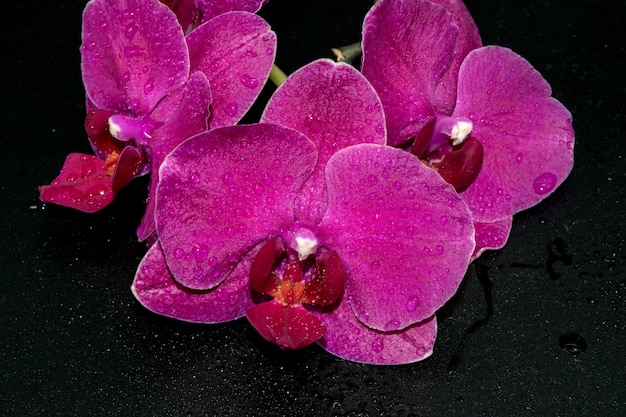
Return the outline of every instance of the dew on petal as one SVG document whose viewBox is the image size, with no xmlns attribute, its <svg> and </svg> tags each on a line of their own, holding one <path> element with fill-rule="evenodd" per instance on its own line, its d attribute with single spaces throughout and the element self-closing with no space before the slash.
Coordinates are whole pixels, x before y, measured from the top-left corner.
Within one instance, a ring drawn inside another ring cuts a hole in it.
<svg viewBox="0 0 626 417">
<path fill-rule="evenodd" d="M 181 259 L 184 257 L 185 253 L 183 249 L 181 248 L 176 248 L 174 252 L 174 257 L 177 259 Z"/>
<path fill-rule="evenodd" d="M 138 30 L 138 25 L 134 23 L 130 23 L 125 27 L 124 32 L 126 38 L 131 39 L 134 37 Z"/>
<path fill-rule="evenodd" d="M 415 311 L 419 304 L 419 298 L 416 296 L 412 296 L 407 299 L 405 306 L 405 308 L 408 312 L 412 312 Z"/>
<path fill-rule="evenodd" d="M 522 163 L 524 159 L 524 156 L 522 154 L 518 154 L 516 157 L 516 162 L 518 163 Z"/>
<path fill-rule="evenodd" d="M 190 181 L 194 184 L 198 184 L 200 181 L 200 174 L 196 172 L 190 176 Z"/>
<path fill-rule="evenodd" d="M 392 320 L 385 324 L 384 329 L 386 331 L 391 331 L 398 330 L 399 325 L 400 327 L 400 322 L 397 320 Z"/>
<path fill-rule="evenodd" d="M 384 342 L 382 338 L 377 338 L 373 340 L 371 346 L 373 351 L 377 353 L 381 352 L 384 348 Z"/>
<path fill-rule="evenodd" d="M 139 46 L 127 46 L 125 47 L 124 48 L 124 56 L 127 58 L 132 58 L 141 56 L 145 54 L 145 49 Z"/>
<path fill-rule="evenodd" d="M 84 199 L 84 195 L 81 191 L 74 188 L 72 188 L 68 190 L 68 195 L 74 202 L 78 203 L 83 201 Z"/>
<path fill-rule="evenodd" d="M 154 88 L 155 86 L 155 82 L 153 78 L 150 78 L 145 82 L 144 87 L 144 92 L 145 94 L 149 94 Z"/>
<path fill-rule="evenodd" d="M 223 174 L 222 179 L 222 180 L 224 184 L 229 185 L 233 184 L 234 180 L 232 174 L 228 172 L 227 172 Z"/>
<path fill-rule="evenodd" d="M 545 194 L 551 192 L 554 188 L 556 184 L 557 178 L 553 173 L 546 172 L 540 175 L 535 179 L 533 183 L 533 187 L 534 191 L 538 194 Z"/>
<path fill-rule="evenodd" d="M 262 195 L 264 193 L 265 189 L 265 188 L 262 184 L 258 183 L 254 183 L 256 184 L 253 184 L 253 188 L 254 192 L 258 195 Z"/>
<path fill-rule="evenodd" d="M 258 79 L 253 77 L 248 74 L 243 74 L 240 79 L 241 83 L 246 87 L 252 89 L 256 88 L 257 87 L 259 83 Z"/>
<path fill-rule="evenodd" d="M 194 245 L 192 249 L 192 253 L 194 258 L 195 258 L 196 262 L 201 263 L 205 261 L 207 259 L 208 255 L 208 250 L 209 250 L 207 246 L 203 244 L 199 244 L 201 245 Z"/>
<path fill-rule="evenodd" d="M 228 116 L 233 117 L 234 117 L 237 115 L 238 109 L 238 105 L 236 102 L 232 102 L 232 103 L 226 105 L 225 108 L 225 112 Z"/>
</svg>

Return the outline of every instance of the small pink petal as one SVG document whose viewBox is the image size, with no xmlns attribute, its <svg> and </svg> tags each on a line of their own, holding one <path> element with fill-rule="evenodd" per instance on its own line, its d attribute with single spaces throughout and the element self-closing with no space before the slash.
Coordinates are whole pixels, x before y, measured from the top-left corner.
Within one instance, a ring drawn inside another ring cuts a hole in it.
<svg viewBox="0 0 626 417">
<path fill-rule="evenodd" d="M 496 46 L 489 46 L 472 51 L 467 57 L 460 70 L 457 106 L 452 115 L 470 117 L 473 123 L 472 135 L 483 143 L 484 153 L 483 166 L 477 178 L 461 195 L 470 208 L 474 219 L 479 222 L 489 223 L 511 216 L 540 202 L 562 183 L 569 174 L 573 165 L 574 134 L 571 115 L 563 105 L 551 96 L 551 88 L 540 74 L 524 59 L 507 48 Z"/>
<path fill-rule="evenodd" d="M 318 306 L 325 306 L 333 304 L 340 298 L 344 290 L 345 276 L 345 272 L 339 255 L 334 251 L 326 251 L 316 257 L 316 265 L 317 271 L 315 277 L 306 284 L 302 300 L 303 303 L 312 304 Z"/>
<path fill-rule="evenodd" d="M 326 167 L 329 201 L 328 211 L 319 227 L 319 238 L 328 247 L 337 251 L 345 268 L 346 284 L 344 298 L 352 307 L 358 319 L 369 327 L 384 331 L 399 330 L 428 318 L 455 293 L 465 273 L 474 249 L 474 231 L 469 211 L 452 187 L 433 170 L 406 151 L 386 146 L 361 144 L 343 149 L 333 156 Z"/>
<path fill-rule="evenodd" d="M 273 296 L 280 287 L 280 280 L 273 272 L 276 260 L 281 254 L 285 252 L 285 248 L 281 238 L 273 237 L 263 244 L 251 263 L 250 274 L 250 285 L 252 289 L 260 293 Z"/>
<path fill-rule="evenodd" d="M 276 47 L 276 35 L 262 18 L 254 14 L 243 12 L 232 12 L 218 16 L 197 28 L 188 35 L 187 40 L 190 56 L 192 71 L 202 71 L 209 81 L 213 98 L 210 123 L 211 128 L 226 126 L 236 124 L 248 110 L 256 99 L 267 80 L 274 60 Z"/>
<path fill-rule="evenodd" d="M 41 201 L 61 205 L 90 213 L 98 211 L 105 207 L 112 202 L 115 194 L 112 185 L 112 179 L 102 160 L 93 155 L 73 153 L 68 155 L 59 175 L 48 185 L 39 187 Z"/>
<path fill-rule="evenodd" d="M 389 145 L 401 144 L 421 130 L 422 126 L 439 112 L 448 112 L 454 107 L 454 90 L 441 83 L 453 62 L 459 31 L 450 13 L 440 5 L 426 1 L 404 0 L 385 0 L 375 4 L 366 16 L 363 24 L 362 57 L 362 72 L 379 94 L 385 109 Z"/>
<path fill-rule="evenodd" d="M 273 300 L 256 305 L 249 310 L 246 315 L 250 322 L 261 335 L 265 339 L 285 349 L 301 349 L 320 339 L 325 334 L 325 329 L 321 322 L 312 314 L 305 309 L 300 305 L 284 305 L 278 301 Z"/>
<path fill-rule="evenodd" d="M 156 242 L 148 251 L 139 265 L 131 290 L 134 295 L 141 304 L 149 310 L 162 315 L 186 321 L 204 323 L 218 323 L 232 320 L 242 317 L 248 309 L 254 305 L 248 283 L 246 270 L 250 264 L 248 257 L 219 287 L 209 291 L 196 291 L 183 287 L 174 280 L 168 269 L 160 244 Z"/>
<path fill-rule="evenodd" d="M 111 186 L 114 193 L 116 193 L 130 182 L 140 171 L 143 160 L 143 154 L 135 148 L 131 146 L 126 146 L 120 154 L 116 164 L 112 179 L 112 184 Z"/>
<path fill-rule="evenodd" d="M 318 163 L 314 173 L 298 196 L 296 203 L 296 219 L 318 224 L 325 212 L 327 199 L 324 173 L 327 161 L 337 151 L 348 146 L 361 143 L 370 143 L 385 144 L 384 116 L 379 98 L 367 80 L 351 66 L 344 63 L 335 63 L 326 59 L 312 62 L 294 73 L 278 88 L 269 101 L 261 118 L 261 122 L 274 123 L 297 130 L 305 135 L 315 143 L 319 156 Z"/>
<path fill-rule="evenodd" d="M 347 302 L 342 302 L 338 307 L 329 312 L 312 311 L 326 328 L 326 333 L 318 342 L 320 346 L 332 354 L 344 359 L 355 362 L 380 365 L 394 365 L 411 363 L 425 359 L 431 355 L 436 338 L 437 326 L 435 315 L 400 331 L 394 332 L 383 332 L 371 329 L 359 322 Z"/>
<path fill-rule="evenodd" d="M 316 162 L 316 154 L 313 144 L 298 132 L 275 125 L 258 124 L 226 127 L 208 131 L 195 136 L 179 145 L 164 161 L 160 170 L 160 182 L 157 190 L 156 219 L 157 229 L 171 272 L 181 284 L 194 289 L 210 289 L 225 279 L 241 258 L 251 247 L 273 235 L 285 234 L 293 225 L 293 200 L 296 193 L 310 175 Z"/>
<path fill-rule="evenodd" d="M 488 223 L 474 222 L 476 237 L 476 247 L 472 259 L 476 259 L 486 250 L 494 250 L 501 249 L 507 242 L 510 232 L 512 224 L 512 216 L 505 219 Z"/>
<path fill-rule="evenodd" d="M 82 60 L 81 64 L 83 80 L 89 98 L 97 107 L 143 115 L 147 114 L 165 94 L 183 84 L 189 75 L 189 59 L 183 32 L 173 12 L 166 6 L 155 0 L 93 0 L 87 3 L 83 13 L 82 41 L 81 50 Z"/>
</svg>

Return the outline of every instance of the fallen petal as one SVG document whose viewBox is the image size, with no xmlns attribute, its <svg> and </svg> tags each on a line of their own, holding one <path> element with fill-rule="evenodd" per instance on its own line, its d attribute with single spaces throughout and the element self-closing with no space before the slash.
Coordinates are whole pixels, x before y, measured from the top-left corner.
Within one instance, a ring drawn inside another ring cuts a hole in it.
<svg viewBox="0 0 626 417">
<path fill-rule="evenodd" d="M 41 201 L 61 205 L 90 213 L 97 212 L 112 202 L 115 194 L 112 185 L 112 177 L 108 174 L 108 170 L 104 165 L 102 160 L 93 155 L 73 153 L 68 155 L 59 175 L 48 185 L 39 187 Z"/>
</svg>

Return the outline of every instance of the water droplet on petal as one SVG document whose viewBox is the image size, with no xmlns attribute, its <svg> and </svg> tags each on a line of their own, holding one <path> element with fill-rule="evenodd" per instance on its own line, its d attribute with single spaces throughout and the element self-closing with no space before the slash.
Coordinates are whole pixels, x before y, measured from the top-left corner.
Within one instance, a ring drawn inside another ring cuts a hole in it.
<svg viewBox="0 0 626 417">
<path fill-rule="evenodd" d="M 265 189 L 263 185 L 258 183 L 254 183 L 256 184 L 253 184 L 253 188 L 254 192 L 258 195 L 262 195 L 264 193 Z"/>
<path fill-rule="evenodd" d="M 407 301 L 405 307 L 408 312 L 413 312 L 418 307 L 419 303 L 419 298 L 416 296 L 412 296 L 407 299 Z"/>
<path fill-rule="evenodd" d="M 174 257 L 177 259 L 182 259 L 184 255 L 184 250 L 181 248 L 177 248 L 174 252 Z"/>
<path fill-rule="evenodd" d="M 198 184 L 200 181 L 200 177 L 199 173 L 195 172 L 190 177 L 190 181 L 194 184 Z"/>
<path fill-rule="evenodd" d="M 542 174 L 535 179 L 533 183 L 533 187 L 534 191 L 538 194 L 546 194 L 550 192 L 554 189 L 557 181 L 557 177 L 552 173 L 547 172 Z"/>
<path fill-rule="evenodd" d="M 376 176 L 372 175 L 371 174 L 368 178 L 368 182 L 370 185 L 374 185 L 377 184 L 377 180 Z"/>
<path fill-rule="evenodd" d="M 203 262 L 207 259 L 208 255 L 208 248 L 205 244 L 202 244 L 198 245 L 194 245 L 192 249 L 192 252 L 193 256 L 198 263 L 202 263 Z"/>
<path fill-rule="evenodd" d="M 83 193 L 81 191 L 74 188 L 72 188 L 68 190 L 68 195 L 74 202 L 78 203 L 83 201 L 84 197 Z"/>
<path fill-rule="evenodd" d="M 524 159 L 524 156 L 522 154 L 518 154 L 516 158 L 516 162 L 518 163 L 522 163 Z"/>
<path fill-rule="evenodd" d="M 235 102 L 233 102 L 225 106 L 225 112 L 228 116 L 233 117 L 234 117 L 237 115 L 238 109 L 238 104 Z"/>
<path fill-rule="evenodd" d="M 384 330 L 387 331 L 391 331 L 398 330 L 400 323 L 398 320 L 391 320 L 384 326 Z"/>
<path fill-rule="evenodd" d="M 229 185 L 233 184 L 234 180 L 234 179 L 231 173 L 227 172 L 223 174 L 222 179 L 223 183 L 227 185 Z"/>
<path fill-rule="evenodd" d="M 258 79 L 253 77 L 248 74 L 243 74 L 240 79 L 241 83 L 246 87 L 252 89 L 256 88 L 257 87 L 259 83 Z"/>
<path fill-rule="evenodd" d="M 144 93 L 147 94 L 151 92 L 154 88 L 155 86 L 155 82 L 153 78 L 150 78 L 145 82 L 144 87 Z"/>
<path fill-rule="evenodd" d="M 379 269 L 381 265 L 379 261 L 377 260 L 374 261 L 370 263 L 370 268 L 374 270 Z"/>
<path fill-rule="evenodd" d="M 283 183 L 286 185 L 290 185 L 292 184 L 294 180 L 292 176 L 286 175 L 288 176 L 283 177 Z"/>
<path fill-rule="evenodd" d="M 377 353 L 381 352 L 384 348 L 384 342 L 382 338 L 377 338 L 373 340 L 371 346 L 373 351 Z"/>
<path fill-rule="evenodd" d="M 134 37 L 138 30 L 138 25 L 134 23 L 130 23 L 125 27 L 124 32 L 126 38 L 131 39 Z"/>
</svg>

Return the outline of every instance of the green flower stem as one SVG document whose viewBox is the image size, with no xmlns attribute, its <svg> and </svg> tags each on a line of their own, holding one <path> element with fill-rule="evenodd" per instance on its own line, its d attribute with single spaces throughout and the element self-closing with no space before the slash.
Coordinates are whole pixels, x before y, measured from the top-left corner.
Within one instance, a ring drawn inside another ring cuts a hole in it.
<svg viewBox="0 0 626 417">
<path fill-rule="evenodd" d="M 281 85 L 287 78 L 287 76 L 275 63 L 272 67 L 269 77 L 269 78 L 276 86 L 277 87 Z"/>
</svg>

